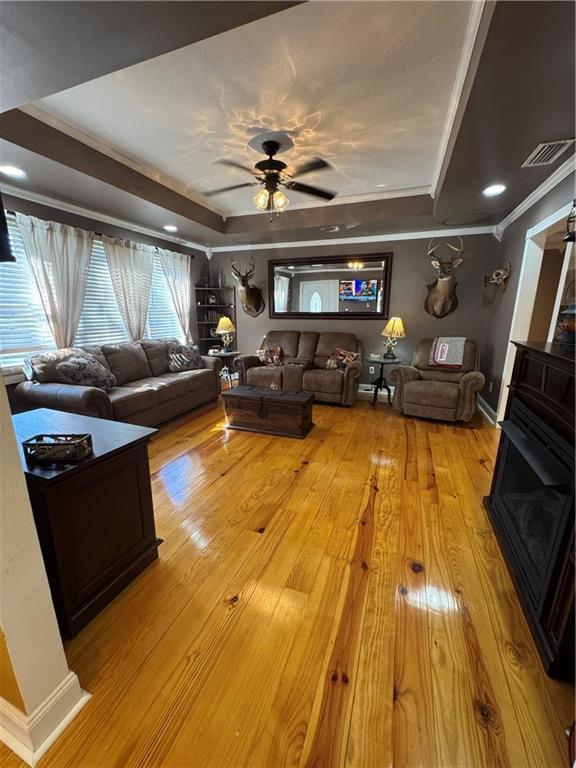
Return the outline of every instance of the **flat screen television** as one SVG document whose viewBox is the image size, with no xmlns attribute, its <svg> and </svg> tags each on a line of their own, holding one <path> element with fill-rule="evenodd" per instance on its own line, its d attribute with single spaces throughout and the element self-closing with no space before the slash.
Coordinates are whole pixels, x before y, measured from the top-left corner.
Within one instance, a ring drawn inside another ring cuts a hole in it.
<svg viewBox="0 0 576 768">
<path fill-rule="evenodd" d="M 345 301 L 376 302 L 378 294 L 378 280 L 339 280 L 339 301 Z"/>
</svg>

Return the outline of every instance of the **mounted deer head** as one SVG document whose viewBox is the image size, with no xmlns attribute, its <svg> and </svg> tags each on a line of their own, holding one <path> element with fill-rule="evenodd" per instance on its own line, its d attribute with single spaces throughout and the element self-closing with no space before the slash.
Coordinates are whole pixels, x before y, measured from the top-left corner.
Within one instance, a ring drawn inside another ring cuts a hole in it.
<svg viewBox="0 0 576 768">
<path fill-rule="evenodd" d="M 507 266 L 495 269 L 490 275 L 484 275 L 484 286 L 487 287 L 493 285 L 500 287 L 500 288 L 503 293 L 506 289 L 511 272 L 511 263 L 508 262 Z"/>
<path fill-rule="evenodd" d="M 427 286 L 428 294 L 424 305 L 427 312 L 436 318 L 441 318 L 453 312 L 457 308 L 458 304 L 454 274 L 455 269 L 464 261 L 462 254 L 464 249 L 462 238 L 458 237 L 458 246 L 446 241 L 444 245 L 453 252 L 448 259 L 443 260 L 433 257 L 430 261 L 432 265 L 437 271 L 437 280 Z M 434 239 L 430 239 L 427 256 L 432 256 L 440 246 L 440 243 L 434 245 Z"/>
<path fill-rule="evenodd" d="M 250 279 L 254 273 L 255 269 L 255 263 L 250 264 L 244 273 L 236 266 L 237 262 L 232 262 L 232 274 L 239 283 L 239 295 L 242 306 L 246 314 L 252 317 L 255 317 L 262 313 L 265 307 L 265 303 L 260 288 L 250 284 Z"/>
</svg>

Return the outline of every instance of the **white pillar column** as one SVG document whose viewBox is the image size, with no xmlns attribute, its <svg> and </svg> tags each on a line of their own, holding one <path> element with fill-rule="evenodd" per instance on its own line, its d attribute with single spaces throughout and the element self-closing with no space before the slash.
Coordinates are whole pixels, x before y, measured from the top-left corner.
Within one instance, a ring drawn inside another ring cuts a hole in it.
<svg viewBox="0 0 576 768">
<path fill-rule="evenodd" d="M 0 627 L 4 636 L 10 664 L 20 694 L 19 707 L 0 697 L 0 739 L 30 765 L 35 763 L 88 700 L 89 695 L 81 690 L 77 676 L 68 667 L 56 619 L 12 423 L 5 385 L 0 375 Z"/>
</svg>

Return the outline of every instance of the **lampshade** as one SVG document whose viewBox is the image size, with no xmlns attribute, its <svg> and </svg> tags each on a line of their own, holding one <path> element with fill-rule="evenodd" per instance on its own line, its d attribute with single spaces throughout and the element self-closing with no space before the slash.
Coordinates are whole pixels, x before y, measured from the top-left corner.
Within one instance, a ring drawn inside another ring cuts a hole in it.
<svg viewBox="0 0 576 768">
<path fill-rule="evenodd" d="M 391 317 L 385 327 L 381 333 L 382 336 L 390 338 L 401 338 L 405 337 L 405 332 L 402 320 L 398 317 Z"/>
<path fill-rule="evenodd" d="M 280 190 L 274 192 L 273 198 L 274 206 L 275 210 L 280 211 L 284 210 L 288 205 L 289 201 L 285 194 Z"/>
<path fill-rule="evenodd" d="M 259 210 L 264 211 L 267 209 L 269 202 L 269 192 L 264 188 L 258 191 L 254 196 L 253 201 Z"/>
<path fill-rule="evenodd" d="M 221 316 L 219 320 L 218 325 L 215 332 L 218 334 L 223 334 L 234 333 L 236 329 L 230 318 L 226 316 Z"/>
</svg>

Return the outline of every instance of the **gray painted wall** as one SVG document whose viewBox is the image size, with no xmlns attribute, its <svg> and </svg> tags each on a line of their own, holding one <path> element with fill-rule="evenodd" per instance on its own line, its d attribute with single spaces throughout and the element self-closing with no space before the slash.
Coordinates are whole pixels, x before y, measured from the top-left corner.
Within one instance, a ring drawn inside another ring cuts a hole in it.
<svg viewBox="0 0 576 768">
<path fill-rule="evenodd" d="M 482 353 L 487 343 L 487 331 L 493 310 L 492 299 L 486 297 L 483 287 L 483 276 L 495 262 L 500 243 L 491 235 L 477 235 L 464 237 L 465 263 L 457 270 L 459 306 L 455 312 L 443 319 L 436 319 L 426 313 L 423 306 L 426 295 L 426 285 L 434 280 L 436 275 L 426 255 L 427 240 L 423 239 L 366 245 L 317 247 L 261 250 L 252 252 L 216 253 L 209 264 L 213 281 L 221 271 L 227 284 L 233 282 L 230 267 L 232 260 L 247 262 L 254 258 L 256 266 L 253 282 L 262 288 L 267 307 L 258 318 L 249 318 L 239 306 L 237 316 L 238 348 L 244 352 L 252 352 L 259 347 L 262 338 L 268 329 L 339 330 L 353 332 L 361 339 L 366 354 L 383 351 L 381 334 L 385 323 L 380 319 L 337 319 L 323 320 L 269 319 L 268 279 L 267 264 L 270 259 L 288 258 L 295 260 L 312 257 L 319 260 L 324 256 L 357 256 L 361 254 L 393 252 L 390 316 L 402 316 L 408 337 L 398 343 L 397 354 L 409 363 L 420 338 L 441 335 L 464 335 L 476 340 Z M 370 377 L 365 364 L 362 381 L 369 381 Z"/>
<path fill-rule="evenodd" d="M 493 261 L 489 267 L 489 271 L 510 261 L 512 265 L 511 277 L 506 292 L 500 295 L 488 317 L 489 327 L 485 343 L 483 368 L 488 382 L 493 381 L 492 393 L 486 387 L 482 394 L 487 403 L 496 410 L 500 392 L 502 374 L 518 287 L 519 278 L 525 243 L 526 231 L 569 202 L 576 196 L 574 175 L 568 177 L 552 190 L 505 230 L 503 239 Z"/>
</svg>

